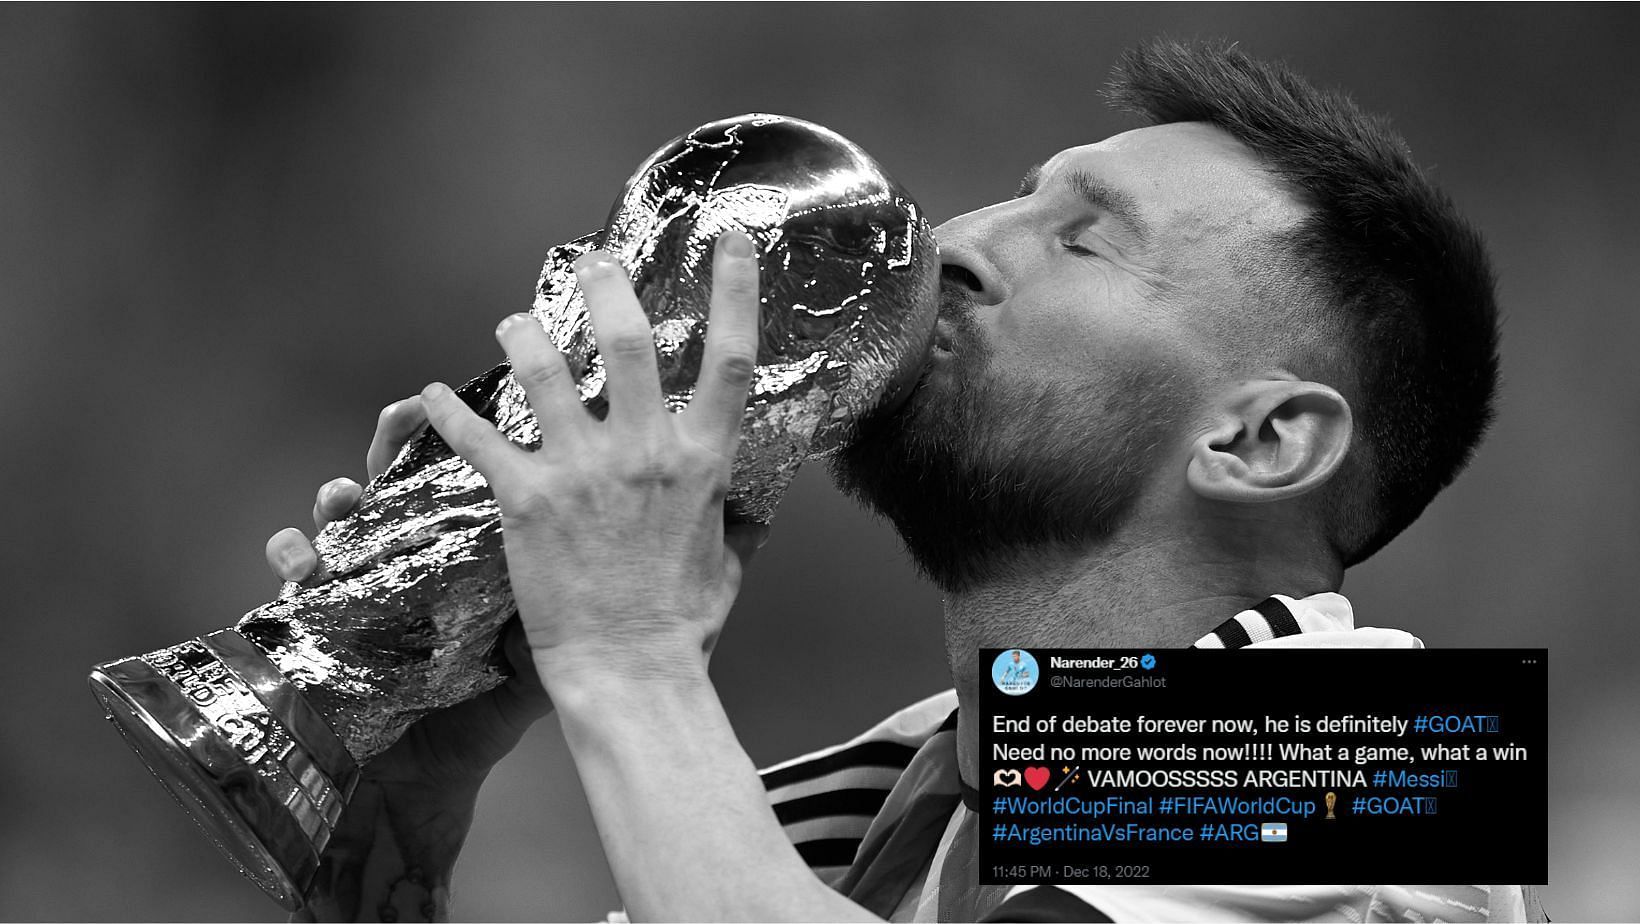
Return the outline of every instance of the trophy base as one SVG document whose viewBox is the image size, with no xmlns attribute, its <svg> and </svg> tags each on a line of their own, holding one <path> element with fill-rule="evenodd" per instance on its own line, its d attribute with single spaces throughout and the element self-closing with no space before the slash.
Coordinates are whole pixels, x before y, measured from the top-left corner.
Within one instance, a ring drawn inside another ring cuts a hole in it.
<svg viewBox="0 0 1640 924">
<path fill-rule="evenodd" d="M 156 778 L 239 870 L 288 911 L 300 910 L 317 871 L 321 853 L 359 779 L 359 769 L 342 742 L 258 647 L 233 630 L 224 630 L 148 654 L 100 665 L 90 674 L 90 688 L 126 741 Z"/>
</svg>

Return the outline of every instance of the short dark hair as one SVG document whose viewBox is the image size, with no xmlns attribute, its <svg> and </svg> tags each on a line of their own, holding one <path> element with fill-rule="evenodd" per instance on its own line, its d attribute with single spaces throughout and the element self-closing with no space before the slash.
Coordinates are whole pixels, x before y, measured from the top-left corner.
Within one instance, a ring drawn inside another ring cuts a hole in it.
<svg viewBox="0 0 1640 924">
<path fill-rule="evenodd" d="M 1310 215 L 1283 241 L 1289 269 L 1321 303 L 1323 323 L 1339 334 L 1360 402 L 1352 402 L 1357 442 L 1324 502 L 1329 540 L 1348 566 L 1370 556 L 1417 518 L 1430 501 L 1464 467 L 1493 419 L 1498 372 L 1495 280 L 1481 237 L 1412 159 L 1406 144 L 1383 117 L 1366 113 L 1342 92 L 1316 88 L 1280 63 L 1258 61 L 1226 43 L 1159 40 L 1129 51 L 1118 62 L 1106 95 L 1112 103 L 1158 124 L 1201 121 L 1219 127 L 1253 150 L 1310 205 Z"/>
</svg>

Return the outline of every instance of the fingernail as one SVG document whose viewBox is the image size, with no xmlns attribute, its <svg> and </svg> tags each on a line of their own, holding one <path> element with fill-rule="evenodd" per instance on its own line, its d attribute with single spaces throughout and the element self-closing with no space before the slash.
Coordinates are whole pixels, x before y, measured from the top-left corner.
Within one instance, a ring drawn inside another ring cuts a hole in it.
<svg viewBox="0 0 1640 924">
<path fill-rule="evenodd" d="M 741 232 L 731 231 L 724 234 L 723 246 L 726 254 L 736 258 L 744 258 L 751 257 L 755 251 L 750 237 Z"/>
<path fill-rule="evenodd" d="M 428 401 L 437 400 L 441 400 L 450 394 L 450 389 L 442 383 L 438 382 L 434 382 L 429 384 L 422 390 L 421 395 L 424 400 Z"/>
<path fill-rule="evenodd" d="M 514 326 L 530 319 L 530 315 L 523 313 L 514 313 L 502 319 L 496 330 L 497 336 Z"/>
<path fill-rule="evenodd" d="M 608 272 L 614 270 L 618 265 L 613 256 L 603 251 L 595 250 L 581 256 L 574 263 L 574 268 L 578 274 L 588 274 Z"/>
</svg>

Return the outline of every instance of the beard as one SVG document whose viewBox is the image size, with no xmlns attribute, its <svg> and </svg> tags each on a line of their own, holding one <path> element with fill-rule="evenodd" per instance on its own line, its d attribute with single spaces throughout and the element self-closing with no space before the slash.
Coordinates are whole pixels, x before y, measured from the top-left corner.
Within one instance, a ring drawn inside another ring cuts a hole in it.
<svg viewBox="0 0 1640 924">
<path fill-rule="evenodd" d="M 1016 375 L 998 370 L 972 319 L 975 305 L 966 289 L 948 282 L 942 286 L 940 315 L 948 329 L 949 357 L 926 367 L 909 397 L 896 408 L 861 420 L 852 439 L 829 460 L 830 473 L 838 488 L 891 521 L 920 572 L 946 593 L 962 593 L 997 578 L 1024 554 L 1053 547 L 1084 548 L 1108 540 L 1130 516 L 1170 434 L 1177 402 L 1176 381 L 1161 369 L 1091 370 L 1081 384 L 1040 380 L 1032 369 Z"/>
</svg>

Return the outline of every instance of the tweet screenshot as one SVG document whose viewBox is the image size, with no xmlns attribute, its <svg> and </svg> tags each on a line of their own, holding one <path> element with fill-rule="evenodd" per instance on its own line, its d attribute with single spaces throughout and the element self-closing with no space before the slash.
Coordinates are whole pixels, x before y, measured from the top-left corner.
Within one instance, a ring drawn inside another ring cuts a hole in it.
<svg viewBox="0 0 1640 924">
<path fill-rule="evenodd" d="M 1348 880 L 1432 884 L 1450 882 L 1547 882 L 1546 649 L 982 649 L 980 661 L 980 870 L 983 883 L 1326 884 Z"/>
</svg>

